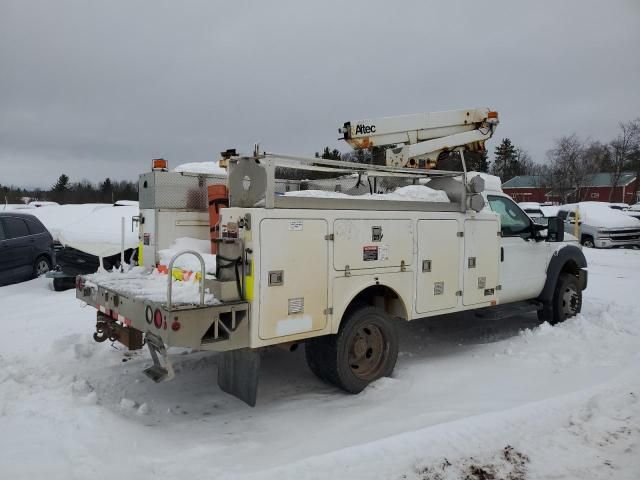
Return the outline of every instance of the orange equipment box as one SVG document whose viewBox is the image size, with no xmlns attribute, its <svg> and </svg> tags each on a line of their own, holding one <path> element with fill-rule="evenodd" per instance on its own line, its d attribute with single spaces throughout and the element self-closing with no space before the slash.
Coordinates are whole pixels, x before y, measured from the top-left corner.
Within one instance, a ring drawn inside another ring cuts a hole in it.
<svg viewBox="0 0 640 480">
<path fill-rule="evenodd" d="M 219 235 L 219 221 L 221 208 L 229 206 L 227 185 L 217 184 L 208 186 L 208 204 L 211 246 L 211 250 L 212 254 L 217 254 L 217 244 L 215 241 Z"/>
</svg>

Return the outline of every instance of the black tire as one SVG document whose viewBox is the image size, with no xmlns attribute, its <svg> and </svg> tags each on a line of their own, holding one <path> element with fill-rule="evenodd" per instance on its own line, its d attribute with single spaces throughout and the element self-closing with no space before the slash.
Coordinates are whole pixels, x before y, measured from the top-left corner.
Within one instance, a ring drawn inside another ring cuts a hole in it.
<svg viewBox="0 0 640 480">
<path fill-rule="evenodd" d="M 42 275 L 51 270 L 51 262 L 48 257 L 44 256 L 40 256 L 35 259 L 33 270 L 33 277 L 36 278 Z"/>
<path fill-rule="evenodd" d="M 310 339 L 305 342 L 305 356 L 307 364 L 310 369 L 317 377 L 326 382 L 330 382 L 325 373 L 323 366 L 325 364 L 324 355 L 327 347 L 326 336 Z"/>
<path fill-rule="evenodd" d="M 581 243 L 584 247 L 589 248 L 595 248 L 595 246 L 594 241 L 592 237 L 588 235 L 584 235 L 581 239 Z"/>
<path fill-rule="evenodd" d="M 580 313 L 582 304 L 582 291 L 579 284 L 578 278 L 574 275 L 566 273 L 561 273 L 558 279 L 551 304 L 545 305 L 543 309 L 538 311 L 538 318 L 542 321 L 546 321 L 553 325 L 557 324 Z"/>
<path fill-rule="evenodd" d="M 398 352 L 398 336 L 392 320 L 383 310 L 368 306 L 357 309 L 346 315 L 337 334 L 322 337 L 306 342 L 307 361 L 311 370 L 320 378 L 350 393 L 359 393 L 369 384 L 377 379 L 391 374 L 396 363 Z"/>
<path fill-rule="evenodd" d="M 59 292 L 69 290 L 75 287 L 75 280 L 71 278 L 53 278 L 53 287 L 55 291 Z"/>
</svg>

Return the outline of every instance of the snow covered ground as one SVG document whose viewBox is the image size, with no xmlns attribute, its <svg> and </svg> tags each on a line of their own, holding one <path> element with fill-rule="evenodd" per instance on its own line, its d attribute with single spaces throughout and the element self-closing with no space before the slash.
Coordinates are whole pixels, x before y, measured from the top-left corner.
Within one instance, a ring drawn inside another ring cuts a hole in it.
<svg viewBox="0 0 640 480">
<path fill-rule="evenodd" d="M 640 251 L 624 250 L 599 251 L 586 249 L 591 273 L 582 315 L 559 326 L 539 325 L 535 315 L 494 321 L 475 319 L 469 315 L 414 322 L 401 325 L 402 348 L 393 378 L 380 380 L 357 396 L 348 395 L 316 379 L 305 366 L 303 352 L 266 351 L 263 358 L 258 406 L 253 409 L 220 391 L 216 385 L 216 354 L 175 351 L 173 356 L 177 377 L 171 382 L 155 385 L 141 373 L 150 360 L 146 351 L 131 354 L 116 345 L 94 343 L 91 336 L 95 311 L 74 299 L 74 292 L 54 293 L 44 278 L 0 288 L 4 330 L 0 338 L 0 479 L 222 478 L 511 479 L 640 479 Z"/>
</svg>

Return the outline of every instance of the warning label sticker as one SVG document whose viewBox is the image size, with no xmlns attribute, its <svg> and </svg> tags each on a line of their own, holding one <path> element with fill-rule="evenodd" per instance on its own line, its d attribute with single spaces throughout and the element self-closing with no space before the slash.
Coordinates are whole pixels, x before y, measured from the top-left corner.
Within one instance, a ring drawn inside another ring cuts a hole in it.
<svg viewBox="0 0 640 480">
<path fill-rule="evenodd" d="M 381 245 L 379 248 L 379 260 L 384 261 L 389 260 L 389 246 L 387 245 Z"/>
<path fill-rule="evenodd" d="M 364 246 L 363 249 L 363 261 L 377 261 L 379 258 L 379 253 L 378 246 Z"/>
<path fill-rule="evenodd" d="M 289 223 L 289 230 L 292 231 L 302 231 L 303 229 L 303 221 L 301 220 L 290 220 Z"/>
</svg>

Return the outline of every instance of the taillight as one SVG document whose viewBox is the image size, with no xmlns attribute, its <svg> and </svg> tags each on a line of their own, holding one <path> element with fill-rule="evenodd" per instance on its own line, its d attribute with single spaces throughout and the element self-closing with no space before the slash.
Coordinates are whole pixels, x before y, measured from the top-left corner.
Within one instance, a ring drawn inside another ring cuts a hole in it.
<svg viewBox="0 0 640 480">
<path fill-rule="evenodd" d="M 176 320 L 171 325 L 172 330 L 176 332 L 180 330 L 181 326 L 180 322 Z"/>
<path fill-rule="evenodd" d="M 145 318 L 148 324 L 151 324 L 153 320 L 153 311 L 151 307 L 152 306 L 147 306 L 145 310 Z"/>
<path fill-rule="evenodd" d="M 154 314 L 154 324 L 156 327 L 157 328 L 161 328 L 162 326 L 163 320 L 161 311 L 158 309 L 157 309 Z"/>
<path fill-rule="evenodd" d="M 80 290 L 84 289 L 84 281 L 81 276 L 77 276 L 76 279 L 76 289 L 79 290 Z"/>
</svg>

